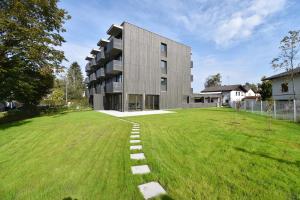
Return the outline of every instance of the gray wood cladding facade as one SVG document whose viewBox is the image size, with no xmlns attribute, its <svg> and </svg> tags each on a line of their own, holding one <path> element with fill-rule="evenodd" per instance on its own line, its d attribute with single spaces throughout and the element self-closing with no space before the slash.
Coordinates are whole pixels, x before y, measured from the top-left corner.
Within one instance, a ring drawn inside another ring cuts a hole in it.
<svg viewBox="0 0 300 200">
<path fill-rule="evenodd" d="M 128 94 L 138 94 L 143 95 L 143 102 L 145 102 L 145 95 L 159 95 L 159 108 L 161 109 L 186 107 L 187 99 L 191 94 L 191 48 L 187 46 L 141 28 L 126 22 L 122 23 L 123 29 L 123 90 L 122 97 L 123 111 L 128 111 Z M 160 64 L 161 60 L 167 61 L 167 74 L 162 74 L 161 71 Z M 167 91 L 161 91 L 161 78 L 163 77 L 167 78 Z M 167 56 L 162 56 L 160 48 L 161 43 L 167 44 Z"/>
</svg>

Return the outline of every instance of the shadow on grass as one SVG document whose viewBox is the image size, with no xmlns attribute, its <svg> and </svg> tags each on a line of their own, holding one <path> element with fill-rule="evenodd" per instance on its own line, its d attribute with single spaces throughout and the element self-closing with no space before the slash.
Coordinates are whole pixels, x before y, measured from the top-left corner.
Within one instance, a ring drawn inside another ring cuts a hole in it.
<svg viewBox="0 0 300 200">
<path fill-rule="evenodd" d="M 282 163 L 291 165 L 295 165 L 296 167 L 300 168 L 300 161 L 296 161 L 292 162 L 294 161 L 285 160 L 283 159 L 270 156 L 264 153 L 259 152 L 255 152 L 249 151 L 243 148 L 238 147 L 234 147 L 235 150 L 243 152 L 249 154 L 258 156 L 269 159 Z"/>
<path fill-rule="evenodd" d="M 4 130 L 9 128 L 21 126 L 27 124 L 31 122 L 31 120 L 22 120 L 24 121 L 12 122 L 4 124 L 0 124 L 0 130 Z"/>
<path fill-rule="evenodd" d="M 172 198 L 168 195 L 163 195 L 159 198 L 162 200 L 175 200 Z"/>
<path fill-rule="evenodd" d="M 77 198 L 67 197 L 66 197 L 61 200 L 79 200 Z"/>
</svg>

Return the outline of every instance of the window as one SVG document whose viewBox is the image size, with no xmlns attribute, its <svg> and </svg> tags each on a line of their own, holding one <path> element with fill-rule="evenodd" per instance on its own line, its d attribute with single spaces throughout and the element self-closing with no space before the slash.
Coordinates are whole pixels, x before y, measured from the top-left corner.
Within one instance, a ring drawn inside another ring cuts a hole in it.
<svg viewBox="0 0 300 200">
<path fill-rule="evenodd" d="M 161 55 L 166 57 L 167 55 L 167 45 L 165 43 L 161 43 Z"/>
<path fill-rule="evenodd" d="M 281 85 L 281 89 L 282 93 L 288 92 L 289 91 L 288 84 L 289 83 L 282 83 Z"/>
<path fill-rule="evenodd" d="M 167 62 L 162 60 L 161 61 L 160 65 L 161 69 L 161 73 L 163 74 L 167 74 Z"/>
<path fill-rule="evenodd" d="M 167 78 L 161 78 L 161 91 L 167 91 Z"/>
</svg>

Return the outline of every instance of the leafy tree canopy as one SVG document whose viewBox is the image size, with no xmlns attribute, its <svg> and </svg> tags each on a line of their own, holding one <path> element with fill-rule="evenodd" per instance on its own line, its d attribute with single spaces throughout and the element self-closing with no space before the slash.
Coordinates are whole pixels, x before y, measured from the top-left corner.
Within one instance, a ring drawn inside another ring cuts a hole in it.
<svg viewBox="0 0 300 200">
<path fill-rule="evenodd" d="M 63 27 L 64 22 L 70 18 L 65 10 L 58 8 L 56 0 L 2 0 L 0 3 L 0 89 L 0 100 L 16 100 L 28 104 L 37 104 L 50 90 L 53 87 L 54 73 L 62 70 L 61 62 L 65 59 L 63 51 L 59 51 L 55 47 L 63 45 L 64 39 L 60 34 L 66 30 Z"/>
<path fill-rule="evenodd" d="M 207 78 L 204 85 L 206 87 L 204 88 L 216 86 L 220 86 L 222 82 L 221 79 L 222 78 L 220 73 L 217 74 L 213 75 L 212 75 Z"/>
<path fill-rule="evenodd" d="M 262 77 L 262 83 L 259 83 L 258 86 L 258 91 L 260 94 L 263 101 L 270 99 L 272 96 L 272 85 L 271 81 L 267 80 L 263 80 L 267 77 Z"/>
</svg>

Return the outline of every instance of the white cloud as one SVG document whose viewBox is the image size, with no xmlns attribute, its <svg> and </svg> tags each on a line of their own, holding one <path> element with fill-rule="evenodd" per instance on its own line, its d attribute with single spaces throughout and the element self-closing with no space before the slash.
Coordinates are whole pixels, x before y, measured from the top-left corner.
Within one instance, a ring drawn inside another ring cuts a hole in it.
<svg viewBox="0 0 300 200">
<path fill-rule="evenodd" d="M 282 9 L 285 3 L 285 0 L 275 0 L 271 1 L 261 0 L 255 0 L 249 5 L 251 6 L 240 11 L 233 13 L 231 17 L 222 21 L 216 31 L 215 37 L 214 39 L 217 44 L 222 46 L 227 45 L 232 42 L 236 40 L 246 38 L 250 36 L 253 32 L 256 27 L 264 23 L 267 17 Z"/>
</svg>

